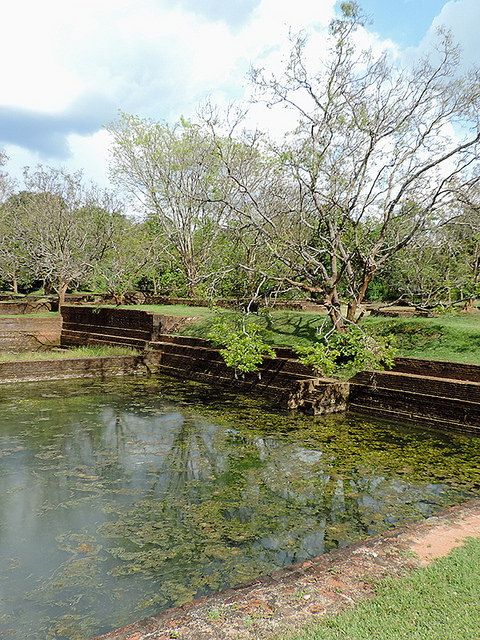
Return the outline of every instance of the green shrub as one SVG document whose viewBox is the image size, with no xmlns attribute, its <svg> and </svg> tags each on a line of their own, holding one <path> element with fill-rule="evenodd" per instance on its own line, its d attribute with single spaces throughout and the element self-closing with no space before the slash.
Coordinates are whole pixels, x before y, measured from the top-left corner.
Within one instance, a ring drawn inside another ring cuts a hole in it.
<svg viewBox="0 0 480 640">
<path fill-rule="evenodd" d="M 265 341 L 263 328 L 248 315 L 237 316 L 229 315 L 223 315 L 216 318 L 211 327 L 208 337 L 215 345 L 223 347 L 219 350 L 227 366 L 234 368 L 236 375 L 239 371 L 243 374 L 257 371 L 265 357 L 275 357 L 275 352 Z"/>
<path fill-rule="evenodd" d="M 396 352 L 394 337 L 390 335 L 374 337 L 356 325 L 352 325 L 344 332 L 334 332 L 320 337 L 318 341 L 312 345 L 303 347 L 296 347 L 300 362 L 315 369 L 320 375 L 347 378 L 362 370 L 392 368 Z"/>
</svg>

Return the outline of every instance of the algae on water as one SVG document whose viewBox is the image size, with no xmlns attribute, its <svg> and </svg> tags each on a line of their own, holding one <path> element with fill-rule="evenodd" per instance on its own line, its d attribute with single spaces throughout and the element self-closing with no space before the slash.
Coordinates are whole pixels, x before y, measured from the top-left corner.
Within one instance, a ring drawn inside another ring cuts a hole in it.
<svg viewBox="0 0 480 640">
<path fill-rule="evenodd" d="M 0 637 L 4 640 L 18 640 L 30 637 L 82 640 L 192 598 L 252 579 L 275 568 L 297 562 L 412 519 L 428 516 L 438 509 L 478 493 L 480 468 L 478 438 L 370 420 L 352 415 L 314 418 L 267 411 L 264 400 L 211 390 L 202 384 L 182 384 L 166 378 L 41 382 L 0 389 L 0 592 Z"/>
</svg>

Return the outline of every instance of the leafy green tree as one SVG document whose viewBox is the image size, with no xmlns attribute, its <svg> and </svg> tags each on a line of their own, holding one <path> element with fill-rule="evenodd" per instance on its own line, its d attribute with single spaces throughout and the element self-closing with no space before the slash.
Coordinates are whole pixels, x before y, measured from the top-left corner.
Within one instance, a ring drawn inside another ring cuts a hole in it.
<svg viewBox="0 0 480 640">
<path fill-rule="evenodd" d="M 165 242 L 164 250 L 174 259 L 185 278 L 188 294 L 192 296 L 196 295 L 199 285 L 210 277 L 212 258 L 216 241 L 223 228 L 228 207 L 220 201 L 218 196 L 221 182 L 220 163 L 213 142 L 200 127 L 183 119 L 173 126 L 125 114 L 109 129 L 114 139 L 112 176 L 116 183 L 132 197 L 133 201 L 140 204 L 141 212 L 154 219 Z"/>
<path fill-rule="evenodd" d="M 110 293 L 115 299 L 117 304 L 124 304 L 126 293 L 133 290 L 141 278 L 149 273 L 154 256 L 152 239 L 144 225 L 117 214 L 112 217 L 112 232 L 110 240 L 104 254 L 95 264 L 91 280 L 92 287 Z"/>
<path fill-rule="evenodd" d="M 25 218 L 21 215 L 18 205 L 19 201 L 22 197 L 22 194 L 9 197 L 0 207 L 0 280 L 8 284 L 14 294 L 18 293 L 19 284 L 27 282 L 32 271 L 25 245 Z"/>
<path fill-rule="evenodd" d="M 23 220 L 22 252 L 24 251 L 35 275 L 51 285 L 58 295 L 60 304 L 64 303 L 68 287 L 85 279 L 91 274 L 97 262 L 102 259 L 111 242 L 113 230 L 113 222 L 117 204 L 110 194 L 101 192 L 93 187 L 85 187 L 81 173 L 70 174 L 62 170 L 38 166 L 35 170 L 25 169 L 24 176 L 26 193 L 12 204 L 15 212 Z"/>
</svg>

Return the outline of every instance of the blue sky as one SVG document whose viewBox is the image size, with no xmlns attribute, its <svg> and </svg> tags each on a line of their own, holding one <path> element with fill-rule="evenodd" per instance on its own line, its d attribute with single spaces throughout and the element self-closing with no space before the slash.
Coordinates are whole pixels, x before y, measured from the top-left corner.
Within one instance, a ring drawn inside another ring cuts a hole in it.
<svg viewBox="0 0 480 640">
<path fill-rule="evenodd" d="M 370 28 L 384 38 L 389 38 L 403 46 L 416 46 L 421 40 L 434 19 L 440 12 L 442 7 L 446 4 L 446 0 L 364 0 L 360 3 L 364 11 L 373 21 Z"/>
<path fill-rule="evenodd" d="M 289 30 L 305 29 L 313 34 L 318 44 L 315 55 L 321 55 L 326 29 L 335 12 L 337 0 L 70 0 L 17 0 L 3 5 L 0 26 L 0 57 L 3 61 L 0 89 L 0 148 L 4 148 L 10 158 L 10 170 L 19 176 L 23 165 L 40 162 L 74 169 L 83 168 L 89 176 L 102 183 L 106 183 L 109 139 L 103 125 L 113 121 L 119 109 L 153 118 L 171 120 L 194 113 L 197 104 L 208 95 L 221 104 L 244 96 L 246 89 L 246 73 L 251 63 L 276 66 L 287 51 Z M 466 65 L 478 60 L 478 35 L 480 28 L 480 0 L 364 0 L 359 3 L 371 20 L 365 33 L 366 44 L 390 40 L 400 56 L 405 52 L 411 59 L 431 41 L 434 27 L 445 24 L 464 48 Z"/>
</svg>

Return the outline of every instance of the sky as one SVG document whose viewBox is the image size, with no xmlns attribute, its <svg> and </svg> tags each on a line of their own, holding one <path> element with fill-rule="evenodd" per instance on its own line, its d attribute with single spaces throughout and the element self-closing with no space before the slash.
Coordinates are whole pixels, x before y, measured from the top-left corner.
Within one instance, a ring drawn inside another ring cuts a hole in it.
<svg viewBox="0 0 480 640">
<path fill-rule="evenodd" d="M 336 0 L 41 0 L 3 0 L 0 27 L 0 145 L 10 158 L 8 168 L 14 176 L 19 177 L 23 166 L 41 163 L 73 170 L 83 169 L 87 177 L 103 185 L 108 185 L 109 136 L 103 127 L 116 119 L 119 110 L 159 120 L 174 121 L 182 115 L 193 115 L 200 101 L 208 97 L 221 104 L 245 98 L 247 94 L 247 73 L 251 65 L 278 68 L 288 49 L 288 32 L 304 30 L 312 36 L 311 57 L 321 57 L 327 25 L 338 9 Z M 369 18 L 363 38 L 375 46 L 388 47 L 411 61 L 427 47 L 438 25 L 449 27 L 464 50 L 464 67 L 477 62 L 480 25 L 480 0 L 360 0 L 360 5 Z M 268 125 L 268 119 L 258 111 L 259 123 Z"/>
</svg>

